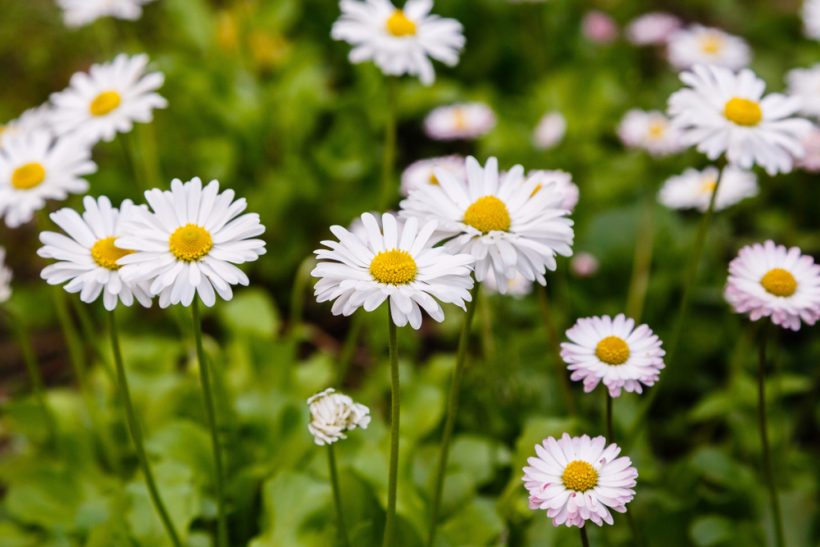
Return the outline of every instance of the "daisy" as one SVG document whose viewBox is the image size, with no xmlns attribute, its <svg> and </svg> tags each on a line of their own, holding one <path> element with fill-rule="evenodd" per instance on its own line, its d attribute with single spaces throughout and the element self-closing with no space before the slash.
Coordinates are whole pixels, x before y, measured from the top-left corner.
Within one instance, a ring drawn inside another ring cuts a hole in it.
<svg viewBox="0 0 820 547">
<path fill-rule="evenodd" d="M 432 0 L 408 0 L 403 8 L 397 8 L 389 0 L 340 0 L 341 16 L 334 24 L 331 33 L 332 39 L 345 41 L 354 46 L 349 55 L 350 62 L 357 63 L 372 60 L 385 74 L 395 76 L 406 74 L 418 77 L 424 85 L 431 85 L 435 79 L 435 73 L 431 59 L 442 62 L 448 66 L 455 66 L 459 60 L 459 55 L 465 44 L 462 25 L 458 21 L 430 14 L 433 4 Z"/>
<path fill-rule="evenodd" d="M 694 25 L 686 29 L 677 31 L 669 38 L 667 53 L 669 62 L 677 69 L 687 69 L 699 64 L 719 66 L 735 70 L 748 66 L 751 60 L 751 50 L 746 42 L 742 39 L 715 28 L 710 28 L 699 25 Z"/>
<path fill-rule="evenodd" d="M 63 138 L 54 139 L 48 132 L 36 131 L 8 137 L 0 148 L 0 216 L 4 217 L 7 226 L 14 228 L 31 220 L 34 212 L 44 207 L 47 199 L 65 199 L 69 193 L 82 193 L 87 191 L 88 183 L 83 177 L 96 171 L 96 164 L 90 159 L 91 151 L 87 143 L 77 139 Z"/>
<path fill-rule="evenodd" d="M 51 131 L 51 115 L 52 113 L 50 104 L 47 103 L 37 107 L 29 109 L 24 112 L 17 118 L 7 122 L 0 127 L 0 146 L 4 144 L 4 140 L 16 135 L 21 135 L 37 131 Z"/>
<path fill-rule="evenodd" d="M 694 169 L 687 169 L 683 174 L 669 178 L 662 187 L 658 196 L 660 203 L 672 209 L 686 209 L 695 208 L 702 212 L 707 210 L 721 172 L 715 167 L 709 167 L 701 171 Z M 717 195 L 715 199 L 714 210 L 722 210 L 733 205 L 746 198 L 757 195 L 758 189 L 756 175 L 752 172 L 731 166 L 727 166 L 723 171 Z"/>
<path fill-rule="evenodd" d="M 663 360 L 665 354 L 660 340 L 646 324 L 635 327 L 634 320 L 626 318 L 622 313 L 613 318 L 608 316 L 581 318 L 565 333 L 570 342 L 561 343 L 561 357 L 567 364 L 573 381 L 583 381 L 584 392 L 590 392 L 602 381 L 612 397 L 619 397 L 622 389 L 628 392 L 643 393 L 642 385 L 651 386 L 658 380 L 660 372 L 665 366 Z"/>
<path fill-rule="evenodd" d="M 800 109 L 800 100 L 775 93 L 764 96 L 765 84 L 751 70 L 745 69 L 737 74 L 726 68 L 698 65 L 690 72 L 684 72 L 680 78 L 688 87 L 674 93 L 669 100 L 669 109 L 673 125 L 682 131 L 681 140 L 688 145 L 696 145 L 698 150 L 714 161 L 724 152 L 730 163 L 749 170 L 755 163 L 764 168 L 770 175 L 791 170 L 796 157 L 803 156 L 801 141 L 812 128 L 807 120 L 793 116 Z"/>
<path fill-rule="evenodd" d="M 598 271 L 600 267 L 600 262 L 596 256 L 588 252 L 579 252 L 570 260 L 570 271 L 576 276 L 580 278 L 588 278 L 594 276 Z"/>
<path fill-rule="evenodd" d="M 87 25 L 102 17 L 112 17 L 127 20 L 138 20 L 142 14 L 142 6 L 154 0 L 57 0 L 57 4 L 63 11 L 64 23 L 70 27 L 77 27 Z"/>
<path fill-rule="evenodd" d="M 482 284 L 489 294 L 501 293 L 518 298 L 528 295 L 532 292 L 533 282 L 524 278 L 522 275 L 518 274 L 512 278 L 503 280 L 505 285 L 503 290 L 499 289 L 498 283 L 492 270 L 490 270 Z"/>
<path fill-rule="evenodd" d="M 816 40 L 820 40 L 820 0 L 804 0 L 803 8 L 802 12 L 805 32 L 808 37 Z"/>
<path fill-rule="evenodd" d="M 54 105 L 53 120 L 54 129 L 59 135 L 73 133 L 94 143 L 101 140 L 111 141 L 117 133 L 126 133 L 132 130 L 134 122 L 147 123 L 152 120 L 154 109 L 167 107 L 167 101 L 155 92 L 163 85 L 164 75 L 159 72 L 145 73 L 149 60 L 147 55 L 142 54 L 130 57 L 121 53 L 110 63 L 92 65 L 88 73 L 79 72 L 74 74 L 67 89 L 51 96 Z"/>
<path fill-rule="evenodd" d="M 798 161 L 797 166 L 805 171 L 813 173 L 820 172 L 820 128 L 814 126 L 811 131 L 804 139 L 802 143 L 805 150 L 804 156 Z"/>
<path fill-rule="evenodd" d="M 787 77 L 789 95 L 799 98 L 801 102 L 801 112 L 808 116 L 820 117 L 820 63 L 808 68 L 802 69 L 794 69 L 788 72 Z"/>
<path fill-rule="evenodd" d="M 772 323 L 797 332 L 803 323 L 812 326 L 820 317 L 820 267 L 810 255 L 803 255 L 798 247 L 787 248 L 770 241 L 743 247 L 729 265 L 729 276 L 724 296 L 736 312 L 748 314 L 752 322 L 764 317 L 771 317 Z"/>
<path fill-rule="evenodd" d="M 498 280 L 511 279 L 519 274 L 528 280 L 546 284 L 545 271 L 556 269 L 555 255 L 571 256 L 574 235 L 571 221 L 567 216 L 569 212 L 561 206 L 566 196 L 555 190 L 554 185 L 537 190 L 536 179 L 524 180 L 524 168 L 518 165 L 499 177 L 497 160 L 491 157 L 483 168 L 475 158 L 467 157 L 467 181 L 452 176 L 449 172 L 439 169 L 435 172 L 441 185 L 430 185 L 412 192 L 401 204 L 402 216 L 432 219 L 438 222 L 437 241 L 447 240 L 444 246 L 454 252 L 467 252 L 476 259 L 475 273 L 477 281 L 482 282 L 492 268 Z M 504 292 L 505 283 L 499 282 L 499 291 Z"/>
<path fill-rule="evenodd" d="M 627 39 L 633 44 L 641 46 L 648 45 L 661 45 L 667 43 L 670 36 L 680 29 L 681 23 L 679 18 L 671 14 L 663 12 L 651 12 L 638 17 L 630 22 L 626 30 Z"/>
<path fill-rule="evenodd" d="M 354 402 L 349 396 L 335 392 L 334 388 L 329 388 L 310 397 L 307 401 L 309 408 L 311 421 L 308 426 L 309 431 L 313 435 L 315 443 L 320 446 L 332 444 L 342 439 L 346 439 L 346 432 L 357 428 L 366 429 L 370 422 L 370 409 L 364 405 Z"/>
<path fill-rule="evenodd" d="M 266 231 L 255 213 L 240 214 L 248 207 L 244 198 L 234 200 L 234 191 L 229 189 L 219 193 L 219 181 L 213 180 L 204 188 L 199 177 L 184 183 L 178 179 L 172 180 L 170 192 L 154 189 L 144 193 L 151 210 L 141 209 L 129 219 L 116 243 L 117 247 L 134 250 L 117 261 L 122 267 L 122 277 L 128 282 L 147 282 L 151 296 L 158 296 L 161 308 L 180 303 L 189 307 L 196 294 L 207 307 L 213 306 L 217 295 L 226 301 L 233 297 L 232 284 L 249 285 L 248 277 L 235 265 L 254 261 L 265 252 L 265 242 L 255 238 Z"/>
<path fill-rule="evenodd" d="M 546 114 L 540 119 L 534 131 L 532 140 L 535 148 L 541 150 L 546 150 L 557 146 L 563 139 L 565 135 L 567 127 L 567 123 L 565 118 L 560 112 L 554 111 Z"/>
<path fill-rule="evenodd" d="M 48 231 L 40 233 L 40 240 L 44 246 L 37 251 L 39 256 L 58 261 L 43 269 L 41 276 L 49 285 L 60 285 L 65 283 L 65 290 L 70 293 L 80 293 L 80 299 L 86 303 L 92 303 L 102 295 L 105 309 L 111 311 L 120 303 L 129 307 L 135 299 L 145 307 L 150 307 L 151 299 L 144 285 L 125 282 L 120 276 L 119 259 L 127 255 L 132 251 L 118 247 L 115 242 L 122 233 L 123 226 L 138 208 L 129 200 L 124 201 L 119 210 L 113 207 L 107 197 L 94 198 L 87 196 L 83 199 L 84 211 L 82 216 L 72 209 L 64 208 L 50 215 L 51 220 L 62 229 L 66 235 Z"/>
<path fill-rule="evenodd" d="M 537 456 L 528 458 L 528 466 L 523 468 L 524 473 L 523 480 L 528 491 L 530 508 L 534 510 L 543 509 L 556 527 L 561 525 L 583 527 L 588 520 L 600 526 L 604 523 L 614 524 L 610 509 L 625 514 L 627 504 L 632 501 L 638 474 L 629 457 L 618 457 L 622 449 L 613 443 L 607 446 L 603 435 L 591 438 L 587 435 L 572 438 L 565 432 L 560 439 L 549 437 L 535 446 Z"/>
<path fill-rule="evenodd" d="M 435 175 L 434 171 L 438 166 L 453 173 L 455 177 L 463 178 L 465 175 L 465 161 L 463 157 L 455 155 L 441 157 L 420 160 L 413 163 L 406 168 L 402 174 L 401 179 L 401 188 L 402 194 L 406 196 L 411 191 L 417 188 L 430 184 L 437 185 L 438 181 Z"/>
<path fill-rule="evenodd" d="M 559 205 L 560 208 L 572 212 L 575 208 L 579 200 L 580 192 L 578 187 L 572 180 L 571 174 L 560 170 L 534 170 L 527 173 L 526 183 L 534 182 L 535 186 L 534 193 L 536 194 L 545 188 L 557 193 L 561 194 L 563 198 Z"/>
<path fill-rule="evenodd" d="M 480 137 L 491 131 L 496 123 L 496 117 L 491 108 L 482 103 L 472 102 L 439 107 L 430 112 L 424 120 L 425 133 L 434 140 L 468 140 Z"/>
<path fill-rule="evenodd" d="M 618 129 L 619 138 L 627 147 L 644 150 L 655 156 L 663 156 L 681 151 L 683 147 L 680 138 L 680 132 L 670 124 L 669 120 L 663 113 L 656 111 L 646 111 L 634 109 L 627 112 L 620 123 Z"/>
<path fill-rule="evenodd" d="M 11 295 L 11 289 L 12 271 L 7 266 L 5 262 L 6 252 L 4 248 L 0 246 L 0 305 L 8 301 Z"/>
<path fill-rule="evenodd" d="M 470 275 L 473 259 L 470 255 L 450 253 L 442 247 L 432 248 L 431 237 L 436 229 L 436 223 L 432 221 L 420 226 L 416 217 L 400 223 L 392 214 L 382 214 L 382 228 L 372 214 L 364 213 L 361 218 L 367 237 L 359 236 L 340 226 L 333 226 L 329 229 L 339 239 L 322 241 L 325 247 L 314 252 L 320 262 L 311 274 L 319 280 L 314 288 L 318 302 L 333 301 L 332 314 L 349 316 L 361 306 L 369 313 L 388 300 L 393 321 L 399 327 L 409 324 L 416 330 L 421 326 L 421 309 L 440 323 L 444 318 L 444 312 L 437 301 L 454 304 L 466 310 L 465 302 L 472 300 L 469 291 L 474 284 Z"/>
</svg>

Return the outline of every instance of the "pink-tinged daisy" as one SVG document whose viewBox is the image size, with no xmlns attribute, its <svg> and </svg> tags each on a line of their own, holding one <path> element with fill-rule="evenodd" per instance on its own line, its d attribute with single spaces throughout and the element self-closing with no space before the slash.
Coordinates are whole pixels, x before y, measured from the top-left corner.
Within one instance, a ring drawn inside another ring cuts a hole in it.
<svg viewBox="0 0 820 547">
<path fill-rule="evenodd" d="M 811 131 L 804 139 L 802 143 L 805 150 L 805 155 L 797 162 L 797 167 L 805 171 L 813 173 L 820 172 L 820 127 L 814 126 Z"/>
<path fill-rule="evenodd" d="M 425 133 L 432 139 L 445 141 L 450 140 L 469 140 L 483 136 L 493 129 L 496 123 L 496 116 L 490 107 L 482 103 L 472 102 L 439 107 L 430 112 L 424 120 Z"/>
<path fill-rule="evenodd" d="M 546 114 L 540 119 L 533 133 L 532 141 L 535 148 L 541 150 L 551 149 L 561 143 L 566 133 L 567 125 L 566 119 L 560 112 L 554 111 Z"/>
<path fill-rule="evenodd" d="M 770 241 L 743 247 L 729 265 L 729 276 L 724 296 L 737 313 L 748 314 L 752 322 L 769 316 L 774 324 L 796 331 L 800 329 L 802 323 L 811 326 L 820 318 L 820 268 L 811 256 L 803 255 L 798 247 L 787 248 Z"/>
<path fill-rule="evenodd" d="M 626 30 L 627 39 L 632 43 L 639 46 L 650 45 L 661 45 L 667 43 L 669 39 L 681 26 L 681 22 L 679 18 L 671 14 L 663 12 L 651 12 L 638 17 L 630 22 Z"/>
<path fill-rule="evenodd" d="M 598 10 L 591 10 L 584 14 L 581 25 L 584 37 L 595 43 L 602 44 L 607 44 L 612 42 L 617 39 L 619 32 L 618 26 L 612 17 L 606 13 Z"/>
<path fill-rule="evenodd" d="M 528 466 L 524 468 L 523 482 L 529 493 L 529 505 L 532 510 L 544 510 L 555 526 L 584 527 L 588 520 L 600 526 L 604 523 L 613 524 L 612 510 L 621 513 L 626 513 L 626 505 L 634 499 L 638 474 L 629 457 L 618 457 L 622 449 L 614 443 L 607 445 L 603 435 L 591 438 L 587 435 L 572 437 L 565 432 L 560 439 L 549 437 L 535 447 L 537 456 L 528 458 Z"/>
<path fill-rule="evenodd" d="M 619 397 L 622 389 L 628 392 L 642 393 L 644 386 L 652 386 L 659 378 L 660 371 L 665 367 L 663 360 L 665 354 L 660 340 L 647 325 L 642 324 L 636 328 L 633 320 L 620 313 L 614 319 L 608 316 L 592 317 L 579 319 L 574 326 L 566 331 L 566 335 L 570 342 L 561 343 L 561 357 L 567 364 L 573 381 L 583 381 L 584 392 L 590 392 L 602 382 L 606 387 L 612 397 Z"/>
<path fill-rule="evenodd" d="M 567 172 L 559 170 L 534 170 L 527 173 L 526 183 L 535 182 L 535 194 L 546 188 L 549 191 L 557 192 L 563 196 L 562 202 L 561 200 L 559 207 L 568 211 L 572 212 L 578 204 L 580 193 L 578 186 L 572 180 L 572 175 Z"/>
<path fill-rule="evenodd" d="M 817 40 L 820 40 L 820 0 L 804 0 L 802 13 L 805 33 L 807 37 Z"/>
<path fill-rule="evenodd" d="M 451 172 L 456 176 L 462 178 L 466 176 L 465 159 L 457 155 L 456 155 L 419 160 L 409 165 L 403 172 L 401 176 L 401 190 L 403 195 L 408 195 L 411 191 L 429 184 L 434 185 L 440 184 L 435 175 L 435 169 L 440 167 Z"/>
</svg>

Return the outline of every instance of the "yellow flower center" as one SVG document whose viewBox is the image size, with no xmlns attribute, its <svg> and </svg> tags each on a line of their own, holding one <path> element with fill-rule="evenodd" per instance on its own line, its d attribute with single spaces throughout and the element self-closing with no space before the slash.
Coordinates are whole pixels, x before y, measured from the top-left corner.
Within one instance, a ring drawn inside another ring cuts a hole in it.
<svg viewBox="0 0 820 547">
<path fill-rule="evenodd" d="M 453 112 L 453 122 L 456 128 L 457 129 L 462 131 L 467 129 L 468 126 L 467 121 L 467 117 L 465 112 L 463 108 L 455 108 Z"/>
<path fill-rule="evenodd" d="M 428 179 L 428 183 L 432 185 L 440 185 L 440 183 L 435 174 L 431 173 Z"/>
<path fill-rule="evenodd" d="M 416 34 L 416 24 L 406 16 L 402 10 L 396 9 L 387 20 L 386 25 L 387 31 L 392 35 L 398 37 L 411 36 Z"/>
<path fill-rule="evenodd" d="M 614 336 L 607 336 L 600 341 L 596 346 L 595 353 L 598 358 L 605 363 L 611 365 L 620 365 L 626 362 L 630 356 L 630 350 L 628 345 L 622 338 Z"/>
<path fill-rule="evenodd" d="M 572 460 L 565 468 L 561 477 L 564 485 L 568 490 L 579 492 L 585 492 L 595 487 L 598 482 L 598 474 L 591 464 L 582 460 Z"/>
<path fill-rule="evenodd" d="M 45 180 L 46 174 L 45 168 L 41 163 L 35 162 L 29 162 L 15 169 L 12 174 L 11 181 L 11 185 L 18 190 L 28 190 L 38 186 Z"/>
<path fill-rule="evenodd" d="M 93 99 L 89 107 L 90 113 L 94 116 L 103 116 L 108 114 L 117 108 L 118 108 L 121 103 L 121 95 L 115 91 L 103 91 Z"/>
<path fill-rule="evenodd" d="M 115 246 L 116 237 L 111 236 L 97 241 L 91 248 L 91 254 L 94 261 L 100 266 L 107 269 L 117 271 L 121 266 L 116 262 L 121 258 L 134 252 L 135 251 L 120 248 Z"/>
<path fill-rule="evenodd" d="M 705 37 L 701 40 L 701 47 L 702 51 L 710 55 L 714 55 L 718 53 L 723 49 L 724 41 L 723 37 L 716 34 L 712 34 Z"/>
<path fill-rule="evenodd" d="M 511 222 L 508 210 L 504 202 L 494 196 L 485 196 L 480 198 L 470 205 L 465 212 L 463 222 L 486 234 L 492 231 L 506 231 L 510 228 Z"/>
<path fill-rule="evenodd" d="M 377 254 L 370 263 L 370 272 L 374 279 L 381 283 L 397 285 L 406 284 L 414 280 L 418 270 L 416 262 L 409 252 L 402 250 L 395 249 L 387 251 L 383 251 Z"/>
<path fill-rule="evenodd" d="M 766 291 L 773 295 L 781 297 L 788 297 L 794 294 L 797 289 L 797 282 L 792 274 L 787 270 L 780 268 L 775 268 L 770 270 L 761 278 L 760 282 Z"/>
<path fill-rule="evenodd" d="M 649 137 L 654 140 L 662 138 L 665 132 L 666 128 L 665 124 L 660 122 L 652 122 L 649 127 Z"/>
<path fill-rule="evenodd" d="M 209 253 L 213 246 L 213 241 L 210 233 L 200 226 L 193 224 L 188 224 L 176 229 L 169 239 L 169 247 L 171 252 L 177 259 L 188 262 L 197 261 Z"/>
<path fill-rule="evenodd" d="M 724 108 L 724 116 L 730 121 L 738 125 L 745 126 L 755 126 L 759 124 L 762 119 L 762 110 L 758 102 L 744 98 L 734 97 L 727 102 Z"/>
<path fill-rule="evenodd" d="M 530 199 L 531 198 L 538 194 L 538 193 L 542 188 L 544 186 L 540 183 L 538 183 L 530 195 Z"/>
<path fill-rule="evenodd" d="M 709 179 L 711 180 L 704 181 L 701 185 L 700 189 L 701 193 L 711 195 L 714 191 L 717 186 L 717 181 L 713 179 Z"/>
</svg>

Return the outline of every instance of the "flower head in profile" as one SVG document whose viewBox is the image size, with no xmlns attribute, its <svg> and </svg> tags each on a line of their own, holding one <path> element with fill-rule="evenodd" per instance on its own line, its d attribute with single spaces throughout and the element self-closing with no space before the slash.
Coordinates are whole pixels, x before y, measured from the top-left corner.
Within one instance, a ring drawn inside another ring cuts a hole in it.
<svg viewBox="0 0 820 547">
<path fill-rule="evenodd" d="M 144 193 L 150 209 L 139 209 L 124 226 L 123 235 L 116 240 L 116 246 L 133 251 L 119 260 L 123 279 L 132 283 L 147 282 L 151 296 L 159 296 L 159 304 L 163 308 L 173 304 L 190 305 L 197 294 L 207 307 L 214 306 L 217 295 L 226 301 L 233 297 L 232 285 L 248 285 L 249 278 L 237 265 L 257 260 L 265 251 L 265 242 L 256 238 L 266 231 L 256 213 L 243 213 L 247 206 L 245 198 L 235 199 L 234 190 L 219 191 L 219 183 L 215 180 L 204 186 L 198 177 L 184 183 L 178 179 L 172 180 L 170 192 L 154 188 Z"/>
<path fill-rule="evenodd" d="M 4 144 L 4 139 L 8 139 L 14 136 L 19 136 L 34 132 L 42 131 L 47 132 L 51 131 L 51 116 L 52 112 L 50 104 L 46 103 L 38 107 L 31 108 L 25 111 L 17 118 L 0 125 L 0 146 Z"/>
<path fill-rule="evenodd" d="M 566 133 L 567 127 L 566 119 L 560 112 L 554 111 L 546 114 L 540 119 L 533 133 L 532 141 L 535 148 L 541 150 L 551 149 L 561 143 Z"/>
<path fill-rule="evenodd" d="M 54 138 L 49 132 L 35 131 L 12 136 L 5 140 L 0 148 L 0 216 L 4 217 L 7 226 L 14 228 L 31 220 L 35 211 L 42 209 L 49 199 L 65 199 L 69 194 L 87 192 L 89 185 L 84 176 L 94 173 L 98 167 L 91 159 L 90 145 L 81 140 L 70 138 Z"/>
<path fill-rule="evenodd" d="M 153 119 L 153 110 L 167 107 L 167 101 L 156 92 L 163 85 L 164 75 L 159 72 L 145 73 L 149 60 L 146 54 L 131 56 L 120 54 L 110 63 L 92 65 L 88 73 L 80 72 L 74 74 L 68 88 L 51 96 L 54 105 L 53 118 L 54 130 L 59 134 L 75 134 L 93 143 L 113 140 L 116 134 L 130 132 L 135 122 L 148 123 Z"/>
<path fill-rule="evenodd" d="M 789 71 L 787 75 L 788 93 L 790 96 L 797 97 L 801 102 L 801 112 L 808 116 L 820 117 L 820 64 L 816 64 L 809 68 L 800 68 Z"/>
<path fill-rule="evenodd" d="M 154 0 L 57 0 L 57 4 L 63 10 L 64 22 L 68 27 L 78 27 L 86 25 L 104 17 L 112 17 L 125 20 L 138 20 L 142 14 L 142 6 Z"/>
<path fill-rule="evenodd" d="M 12 272 L 5 263 L 6 253 L 5 248 L 0 247 L 0 304 L 2 304 L 9 300 L 12 293 L 11 288 Z"/>
<path fill-rule="evenodd" d="M 426 117 L 424 121 L 425 132 L 430 138 L 441 141 L 458 140 L 469 140 L 478 138 L 488 133 L 495 127 L 496 117 L 492 109 L 484 103 L 472 102 L 439 107 L 431 111 Z"/>
<path fill-rule="evenodd" d="M 391 214 L 383 213 L 381 227 L 373 215 L 366 213 L 361 216 L 364 235 L 358 235 L 340 226 L 331 226 L 330 231 L 339 239 L 323 241 L 324 248 L 315 251 L 319 263 L 311 274 L 319 279 L 314 289 L 318 302 L 333 301 L 332 314 L 348 316 L 361 307 L 369 313 L 388 301 L 393 322 L 400 327 L 409 323 L 414 330 L 420 328 L 422 320 L 422 309 L 436 321 L 443 321 L 444 313 L 438 301 L 453 304 L 466 309 L 465 302 L 472 300 L 469 291 L 474 285 L 470 275 L 473 259 L 470 255 L 452 253 L 441 247 L 433 248 L 431 238 L 436 228 L 436 222 L 430 221 L 420 226 L 417 218 L 411 218 L 404 222 L 398 220 Z"/>
<path fill-rule="evenodd" d="M 435 172 L 441 184 L 418 189 L 401 202 L 402 216 L 437 220 L 436 241 L 446 240 L 444 247 L 454 252 L 467 252 L 476 259 L 475 274 L 478 281 L 484 281 L 489 270 L 494 270 L 500 291 L 504 292 L 505 280 L 521 275 L 528 280 L 546 284 L 545 272 L 556 268 L 556 255 L 571 256 L 574 234 L 573 223 L 568 217 L 569 211 L 562 207 L 566 196 L 552 185 L 539 188 L 536 179 L 524 179 L 524 168 L 518 165 L 499 176 L 497 159 L 491 157 L 483 168 L 475 158 L 467 157 L 467 181 L 452 176 L 449 172 L 439 169 Z"/>
<path fill-rule="evenodd" d="M 671 125 L 670 120 L 662 113 L 658 111 L 647 111 L 636 109 L 632 109 L 625 114 L 618 128 L 618 134 L 621 140 L 627 147 L 644 150 L 655 156 L 662 156 L 680 152 L 683 148 L 679 131 Z"/>
<path fill-rule="evenodd" d="M 464 178 L 465 174 L 465 161 L 463 157 L 455 155 L 419 160 L 409 165 L 403 172 L 401 176 L 401 190 L 403 195 L 408 195 L 410 191 L 426 185 L 435 185 L 439 184 L 438 180 L 435 175 L 435 169 L 439 167 L 452 172 L 455 176 Z"/>
<path fill-rule="evenodd" d="M 765 84 L 748 68 L 736 73 L 726 68 L 698 65 L 690 72 L 684 72 L 680 77 L 687 87 L 674 93 L 669 100 L 669 109 L 673 125 L 682 132 L 681 139 L 686 145 L 694 145 L 712 161 L 725 154 L 728 162 L 745 169 L 760 165 L 771 175 L 792 170 L 796 158 L 804 153 L 801 142 L 812 128 L 810 121 L 795 116 L 801 104 L 799 99 L 775 93 L 764 96 Z"/>
<path fill-rule="evenodd" d="M 605 385 L 612 397 L 619 397 L 622 391 L 642 393 L 644 386 L 652 386 L 659 378 L 660 371 L 665 367 L 663 360 L 665 354 L 660 340 L 647 325 L 635 326 L 635 321 L 620 314 L 613 318 L 608 316 L 581 318 L 565 333 L 570 342 L 561 343 L 561 357 L 567 364 L 573 381 L 583 381 L 584 392 L 590 392 L 601 383 Z"/>
<path fill-rule="evenodd" d="M 370 422 L 370 409 L 364 405 L 354 402 L 349 396 L 336 392 L 333 388 L 329 388 L 310 397 L 307 401 L 309 408 L 311 421 L 308 426 L 309 432 L 313 435 L 315 443 L 320 446 L 332 444 L 342 439 L 347 439 L 346 432 L 357 428 L 366 429 Z"/>
<path fill-rule="evenodd" d="M 535 186 L 534 193 L 536 194 L 546 188 L 548 191 L 560 193 L 564 199 L 560 202 L 559 207 L 568 211 L 572 212 L 577 205 L 580 197 L 580 191 L 578 187 L 572 180 L 572 174 L 561 170 L 534 170 L 528 172 L 526 176 L 526 183 L 534 182 Z"/>
<path fill-rule="evenodd" d="M 802 13 L 805 33 L 807 37 L 817 40 L 820 40 L 820 0 L 804 0 Z"/>
<path fill-rule="evenodd" d="M 459 60 L 459 55 L 465 43 L 462 25 L 456 20 L 437 16 L 430 13 L 433 6 L 433 0 L 408 0 L 403 8 L 397 8 L 388 0 L 340 0 L 342 15 L 334 24 L 331 33 L 332 39 L 345 41 L 354 46 L 348 57 L 353 64 L 372 60 L 386 75 L 397 76 L 406 74 L 418 77 L 424 85 L 431 85 L 435 79 L 435 71 L 431 59 L 442 62 L 448 66 L 455 66 Z"/>
<path fill-rule="evenodd" d="M 627 27 L 626 32 L 627 39 L 633 44 L 641 46 L 650 45 L 659 45 L 666 44 L 671 36 L 681 27 L 681 22 L 679 18 L 669 13 L 663 12 L 651 12 L 640 16 L 631 21 Z"/>
<path fill-rule="evenodd" d="M 587 435 L 572 437 L 565 432 L 560 439 L 549 437 L 535 446 L 536 456 L 528 458 L 528 466 L 524 468 L 523 482 L 529 493 L 529 505 L 532 510 L 544 510 L 555 526 L 584 527 L 588 520 L 599 526 L 605 523 L 614 524 L 610 510 L 625 514 L 627 504 L 633 500 L 638 472 L 628 457 L 618 457 L 622 449 L 614 443 L 607 445 L 603 435 L 591 438 Z"/>
<path fill-rule="evenodd" d="M 671 177 L 663 185 L 658 195 L 659 202 L 672 209 L 697 209 L 703 213 L 707 210 L 713 193 L 718 187 L 714 210 L 722 210 L 735 204 L 746 198 L 755 196 L 758 192 L 757 178 L 753 172 L 738 168 L 730 165 L 725 168 L 722 173 L 715 167 L 709 167 L 703 170 L 687 169 L 683 174 Z M 717 184 L 719 176 L 721 178 L 719 188 Z"/>
<path fill-rule="evenodd" d="M 669 61 L 676 69 L 687 69 L 699 64 L 725 67 L 734 71 L 748 66 L 751 60 L 751 49 L 743 39 L 715 28 L 710 28 L 698 25 L 694 25 L 688 28 L 676 32 L 669 38 L 667 48 Z"/>
<path fill-rule="evenodd" d="M 820 318 L 820 267 L 810 255 L 804 255 L 798 247 L 787 248 L 772 241 L 768 241 L 743 247 L 729 265 L 729 275 L 724 297 L 737 313 L 747 314 L 753 322 L 768 316 L 774 324 L 795 331 L 799 330 L 802 323 L 811 326 Z"/>
<path fill-rule="evenodd" d="M 92 303 L 102 296 L 105 309 L 112 310 L 120 303 L 126 306 L 132 305 L 134 299 L 147 308 L 152 304 L 145 284 L 125 282 L 121 277 L 119 259 L 129 254 L 129 250 L 117 246 L 115 242 L 122 233 L 122 227 L 138 208 L 129 200 L 124 201 L 119 209 L 115 208 L 107 197 L 94 198 L 87 196 L 83 199 L 84 211 L 82 215 L 69 208 L 64 208 L 50 215 L 51 220 L 62 229 L 65 234 L 47 231 L 40 234 L 40 239 L 44 246 L 37 251 L 41 257 L 57 260 L 42 270 L 42 278 L 52 285 L 65 284 L 65 290 L 70 293 L 79 293 L 83 302 Z"/>
</svg>

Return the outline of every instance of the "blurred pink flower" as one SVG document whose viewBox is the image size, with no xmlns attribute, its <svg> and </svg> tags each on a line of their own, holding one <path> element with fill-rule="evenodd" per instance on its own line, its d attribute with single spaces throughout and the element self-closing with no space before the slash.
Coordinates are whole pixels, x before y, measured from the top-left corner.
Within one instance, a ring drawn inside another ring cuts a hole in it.
<svg viewBox="0 0 820 547">
<path fill-rule="evenodd" d="M 820 171 L 820 127 L 815 126 L 802 142 L 804 149 L 804 155 L 797 163 L 798 167 L 806 171 L 814 173 Z"/>
<path fill-rule="evenodd" d="M 580 252 L 573 257 L 570 263 L 570 268 L 573 274 L 578 277 L 585 278 L 591 277 L 595 275 L 599 268 L 599 261 L 595 256 L 587 252 Z"/>
<path fill-rule="evenodd" d="M 582 31 L 584 36 L 592 42 L 604 44 L 613 42 L 618 37 L 619 31 L 618 27 L 614 20 L 604 12 L 596 10 L 586 12 L 582 22 Z"/>
<path fill-rule="evenodd" d="M 671 14 L 664 12 L 650 12 L 638 17 L 631 21 L 626 30 L 627 39 L 632 43 L 636 45 L 661 45 L 666 43 L 670 35 L 681 28 L 682 23 L 679 18 Z"/>
</svg>

